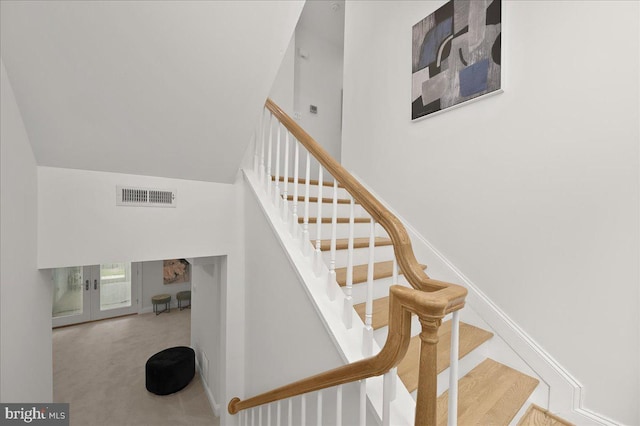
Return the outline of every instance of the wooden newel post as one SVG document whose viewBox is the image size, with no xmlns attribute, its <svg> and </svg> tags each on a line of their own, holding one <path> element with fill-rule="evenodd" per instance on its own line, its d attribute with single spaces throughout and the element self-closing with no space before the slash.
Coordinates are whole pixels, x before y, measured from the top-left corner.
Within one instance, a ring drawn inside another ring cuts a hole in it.
<svg viewBox="0 0 640 426">
<path fill-rule="evenodd" d="M 415 418 L 415 426 L 432 426 L 436 425 L 437 409 L 437 356 L 438 330 L 443 320 L 434 318 L 420 318 L 422 329 L 420 336 L 421 340 L 421 345 L 419 371 Z"/>
</svg>

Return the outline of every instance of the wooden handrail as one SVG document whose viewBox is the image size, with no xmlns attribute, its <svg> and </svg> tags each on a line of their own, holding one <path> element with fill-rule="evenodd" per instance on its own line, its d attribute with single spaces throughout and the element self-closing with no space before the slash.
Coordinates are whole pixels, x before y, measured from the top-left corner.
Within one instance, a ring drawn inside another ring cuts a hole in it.
<svg viewBox="0 0 640 426">
<path fill-rule="evenodd" d="M 436 361 L 438 337 L 438 329 L 445 315 L 464 307 L 467 290 L 463 287 L 429 278 L 415 258 L 408 233 L 400 221 L 290 117 L 269 98 L 264 105 L 271 113 L 350 194 L 387 232 L 392 241 L 397 262 L 412 288 L 395 285 L 390 287 L 388 333 L 384 347 L 377 355 L 301 380 L 244 400 L 233 398 L 228 405 L 229 413 L 234 414 L 242 410 L 307 393 L 383 374 L 397 365 L 405 356 L 411 336 L 411 314 L 417 314 L 422 327 L 420 365 L 415 425 L 431 425 L 436 423 L 437 373 Z"/>
<path fill-rule="evenodd" d="M 275 103 L 271 99 L 267 99 L 265 106 L 318 161 L 354 198 L 373 217 L 375 221 L 381 224 L 388 234 L 393 243 L 394 251 L 399 266 L 410 285 L 416 289 L 427 291 L 436 291 L 454 285 L 429 278 L 415 257 L 408 233 L 398 218 L 394 215 L 380 202 L 318 143 Z"/>
<path fill-rule="evenodd" d="M 233 398 L 228 405 L 229 414 L 235 414 L 242 410 L 307 393 L 383 374 L 397 365 L 405 356 L 411 337 L 411 313 L 418 315 L 425 330 L 425 324 L 432 332 L 425 331 L 421 334 L 423 354 L 434 354 L 437 341 L 437 330 L 443 317 L 450 311 L 460 309 L 464 304 L 466 289 L 452 285 L 440 291 L 426 292 L 398 285 L 390 286 L 388 336 L 383 349 L 375 356 L 353 363 L 301 380 L 244 400 Z M 416 412 L 416 425 L 435 425 L 436 375 L 435 356 L 431 360 L 434 366 L 428 377 L 421 376 L 418 391 L 418 400 L 432 401 L 432 407 L 427 407 L 429 414 L 425 414 L 418 408 Z"/>
</svg>

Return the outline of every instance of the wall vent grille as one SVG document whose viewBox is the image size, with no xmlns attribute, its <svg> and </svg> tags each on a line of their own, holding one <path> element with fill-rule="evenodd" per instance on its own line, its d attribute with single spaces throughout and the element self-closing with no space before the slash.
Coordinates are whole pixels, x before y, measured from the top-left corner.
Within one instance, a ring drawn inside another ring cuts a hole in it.
<svg viewBox="0 0 640 426">
<path fill-rule="evenodd" d="M 159 207 L 176 207 L 177 198 L 176 195 L 177 191 L 174 189 L 166 189 L 131 187 L 117 185 L 116 189 L 117 195 L 116 206 Z"/>
</svg>

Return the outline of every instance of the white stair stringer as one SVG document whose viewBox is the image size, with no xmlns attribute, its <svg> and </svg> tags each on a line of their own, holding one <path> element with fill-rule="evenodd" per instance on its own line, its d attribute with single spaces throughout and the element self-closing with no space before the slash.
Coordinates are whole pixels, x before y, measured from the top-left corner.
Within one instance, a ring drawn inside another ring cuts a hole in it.
<svg viewBox="0 0 640 426">
<path fill-rule="evenodd" d="M 293 238 L 282 218 L 282 212 L 273 205 L 273 197 L 269 197 L 264 190 L 264 185 L 259 178 L 253 171 L 244 169 L 244 176 L 260 205 L 264 214 L 268 217 L 270 225 L 300 280 L 330 336 L 346 364 L 363 359 L 362 352 L 362 344 L 364 325 L 354 309 L 352 313 L 352 329 L 346 329 L 343 320 L 345 295 L 336 283 L 335 299 L 331 301 L 327 296 L 327 279 L 329 271 L 323 261 L 320 275 L 316 275 L 313 268 L 313 253 L 307 258 L 300 249 L 301 243 L 299 238 Z M 396 388 L 396 395 L 391 404 L 391 425 L 414 425 L 415 401 L 406 389 L 400 383 Z M 370 406 L 378 417 L 378 423 L 382 417 L 382 405 L 383 383 L 382 376 L 367 379 L 367 395 Z M 380 346 L 374 341 L 374 354 L 380 351 Z"/>
</svg>

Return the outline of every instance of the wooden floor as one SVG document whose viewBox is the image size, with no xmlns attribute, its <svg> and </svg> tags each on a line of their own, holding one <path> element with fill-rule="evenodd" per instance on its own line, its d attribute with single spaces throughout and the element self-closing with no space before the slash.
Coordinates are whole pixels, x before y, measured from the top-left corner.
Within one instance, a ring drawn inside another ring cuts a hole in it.
<svg viewBox="0 0 640 426">
<path fill-rule="evenodd" d="M 574 425 L 561 418 L 534 404 L 530 405 L 530 406 L 525 414 L 518 423 L 518 426 L 574 426 Z"/>
<path fill-rule="evenodd" d="M 478 425 L 508 425 L 512 420 L 537 386 L 539 381 L 518 371 L 490 359 L 487 359 L 459 380 L 458 417 L 458 424 L 467 426 Z M 448 391 L 438 398 L 438 425 L 447 425 Z"/>
</svg>

